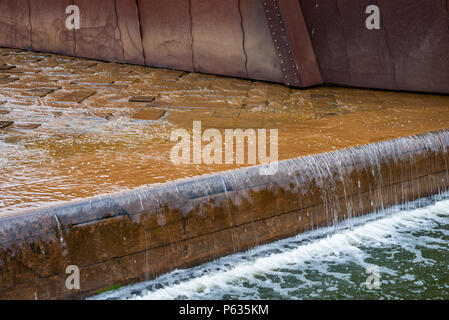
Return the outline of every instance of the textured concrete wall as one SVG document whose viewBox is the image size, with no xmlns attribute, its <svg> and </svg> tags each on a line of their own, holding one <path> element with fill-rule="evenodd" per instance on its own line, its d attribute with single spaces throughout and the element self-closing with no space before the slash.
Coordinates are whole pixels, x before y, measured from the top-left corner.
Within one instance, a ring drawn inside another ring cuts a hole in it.
<svg viewBox="0 0 449 320">
<path fill-rule="evenodd" d="M 447 190 L 449 175 L 447 164 L 449 157 L 449 132 L 445 131 L 400 139 L 280 162 L 277 173 L 269 176 L 262 175 L 259 166 L 164 184 L 123 193 L 109 195 L 0 217 L 0 298 L 7 299 L 19 298 L 34 299 L 76 298 L 92 294 L 103 288 L 118 284 L 122 285 L 150 279 L 173 269 L 191 266 L 265 243 L 297 234 L 315 228 L 331 225 L 344 219 L 364 214 Z M 66 290 L 65 281 L 68 276 L 65 272 L 68 265 L 77 265 L 81 272 L 81 290 Z"/>
</svg>

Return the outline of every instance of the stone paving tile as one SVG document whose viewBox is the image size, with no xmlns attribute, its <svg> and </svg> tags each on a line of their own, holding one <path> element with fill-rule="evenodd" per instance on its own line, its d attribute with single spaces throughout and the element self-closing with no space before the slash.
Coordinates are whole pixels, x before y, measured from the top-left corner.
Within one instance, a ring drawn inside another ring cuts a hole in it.
<svg viewBox="0 0 449 320">
<path fill-rule="evenodd" d="M 60 88 L 34 88 L 27 91 L 26 90 L 25 96 L 36 97 L 42 98 Z"/>
<path fill-rule="evenodd" d="M 153 110 L 146 109 L 142 109 L 134 114 L 132 116 L 133 119 L 142 120 L 157 120 L 164 116 L 166 113 L 166 111 L 164 110 L 157 110 L 153 109 Z"/>
<path fill-rule="evenodd" d="M 78 103 L 78 104 L 82 102 L 96 93 L 96 91 L 74 91 L 70 92 L 66 92 L 59 94 L 53 96 L 52 99 L 54 102 L 65 103 Z"/>
<path fill-rule="evenodd" d="M 157 98 L 154 96 L 134 96 L 129 99 L 130 102 L 145 102 L 149 103 L 154 101 Z"/>
<path fill-rule="evenodd" d="M 41 124 L 33 123 L 14 123 L 13 128 L 22 129 L 32 130 L 37 128 L 41 126 Z"/>
</svg>

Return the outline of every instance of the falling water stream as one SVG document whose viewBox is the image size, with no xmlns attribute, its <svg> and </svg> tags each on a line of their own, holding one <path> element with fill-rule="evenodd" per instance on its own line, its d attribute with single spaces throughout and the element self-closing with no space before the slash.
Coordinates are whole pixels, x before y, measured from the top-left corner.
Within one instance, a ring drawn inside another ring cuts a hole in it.
<svg viewBox="0 0 449 320">
<path fill-rule="evenodd" d="M 91 298 L 94 299 L 359 299 L 449 299 L 449 275 L 448 271 L 449 251 L 449 194 L 446 193 L 435 198 L 407 204 L 362 217 L 347 220 L 330 228 L 322 228 L 284 240 L 258 247 L 250 251 L 231 255 L 191 269 L 173 271 L 154 280 L 126 287 Z"/>
</svg>

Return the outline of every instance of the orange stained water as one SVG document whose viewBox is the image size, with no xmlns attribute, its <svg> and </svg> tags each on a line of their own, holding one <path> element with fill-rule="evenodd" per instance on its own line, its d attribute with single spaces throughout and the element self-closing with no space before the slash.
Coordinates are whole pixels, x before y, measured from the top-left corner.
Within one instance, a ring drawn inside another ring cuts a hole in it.
<svg viewBox="0 0 449 320">
<path fill-rule="evenodd" d="M 174 165 L 169 159 L 174 142 L 169 141 L 172 130 L 183 128 L 191 132 L 193 121 L 201 121 L 202 129 L 215 128 L 222 132 L 226 129 L 277 129 L 279 134 L 279 160 L 291 158 L 449 128 L 449 96 L 334 87 L 321 87 L 303 90 L 263 82 L 87 60 L 55 55 L 0 48 L 0 215 L 56 201 L 63 201 L 134 188 L 140 186 L 236 168 L 240 165 Z"/>
</svg>

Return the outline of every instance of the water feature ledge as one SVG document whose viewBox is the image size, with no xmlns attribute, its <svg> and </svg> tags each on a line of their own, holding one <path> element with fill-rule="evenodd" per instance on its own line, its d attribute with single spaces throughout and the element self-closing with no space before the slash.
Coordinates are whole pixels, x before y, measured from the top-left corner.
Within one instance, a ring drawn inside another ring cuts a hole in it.
<svg viewBox="0 0 449 320">
<path fill-rule="evenodd" d="M 152 279 L 171 270 L 193 266 L 229 254 L 317 228 L 336 224 L 343 220 L 446 191 L 449 184 L 449 130 L 434 132 L 278 162 L 278 171 L 273 175 L 261 175 L 260 167 L 251 167 L 141 188 L 131 191 L 101 196 L 0 216 L 0 299 L 58 299 L 81 298 L 97 293 L 104 289 Z M 68 266 L 76 266 L 80 272 L 80 289 L 70 290 L 66 285 Z"/>
</svg>

